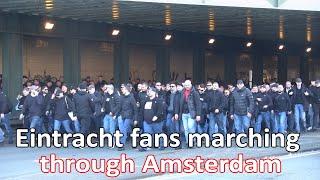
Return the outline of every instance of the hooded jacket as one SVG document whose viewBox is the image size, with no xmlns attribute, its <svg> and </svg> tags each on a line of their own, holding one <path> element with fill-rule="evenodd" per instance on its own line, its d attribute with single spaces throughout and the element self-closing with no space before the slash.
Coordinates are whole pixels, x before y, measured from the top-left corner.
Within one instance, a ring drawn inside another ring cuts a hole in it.
<svg viewBox="0 0 320 180">
<path fill-rule="evenodd" d="M 84 91 L 79 91 L 74 95 L 73 99 L 75 108 L 75 115 L 79 117 L 91 117 L 93 115 L 94 111 L 94 103 L 93 105 L 90 97 L 88 93 Z"/>
</svg>

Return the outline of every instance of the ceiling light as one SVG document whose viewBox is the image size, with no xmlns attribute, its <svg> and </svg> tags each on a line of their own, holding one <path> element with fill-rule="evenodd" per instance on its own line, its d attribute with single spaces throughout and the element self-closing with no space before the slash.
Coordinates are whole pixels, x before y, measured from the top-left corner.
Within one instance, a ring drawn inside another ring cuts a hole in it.
<svg viewBox="0 0 320 180">
<path fill-rule="evenodd" d="M 170 34 L 166 34 L 165 36 L 165 40 L 167 40 L 167 41 L 171 39 L 172 35 Z"/>
<path fill-rule="evenodd" d="M 308 53 L 312 51 L 312 48 L 311 47 L 307 47 L 306 50 L 307 54 Z"/>
<path fill-rule="evenodd" d="M 112 31 L 112 35 L 115 36 L 119 35 L 120 31 L 119 29 L 115 29 Z"/>
<path fill-rule="evenodd" d="M 46 22 L 45 25 L 45 29 L 48 30 L 52 30 L 54 26 L 54 23 L 48 22 Z"/>
<path fill-rule="evenodd" d="M 280 44 L 278 48 L 280 50 L 284 49 L 286 47 L 282 44 Z"/>
<path fill-rule="evenodd" d="M 216 40 L 212 38 L 210 39 L 209 39 L 208 43 L 211 44 L 213 44 L 215 41 Z"/>
<path fill-rule="evenodd" d="M 251 47 L 252 46 L 252 42 L 247 42 L 246 47 Z"/>
</svg>

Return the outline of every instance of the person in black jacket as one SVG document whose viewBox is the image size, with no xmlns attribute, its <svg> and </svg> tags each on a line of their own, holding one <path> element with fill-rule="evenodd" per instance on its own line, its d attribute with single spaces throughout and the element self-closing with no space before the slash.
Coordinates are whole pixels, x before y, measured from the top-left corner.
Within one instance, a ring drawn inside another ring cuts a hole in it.
<svg viewBox="0 0 320 180">
<path fill-rule="evenodd" d="M 142 122 L 143 116 L 143 109 L 144 105 L 148 98 L 147 92 L 148 88 L 148 84 L 145 82 L 143 82 L 140 86 L 140 91 L 139 91 L 137 96 L 138 98 L 136 99 L 137 103 L 138 111 L 138 123 L 137 127 L 141 128 L 142 130 L 143 128 L 143 120 Z"/>
<path fill-rule="evenodd" d="M 212 90 L 208 90 L 206 94 L 207 94 L 208 107 L 209 115 L 209 134 L 211 135 L 217 132 L 216 129 L 216 125 L 218 128 L 218 132 L 223 134 L 224 136 L 226 133 L 226 123 L 222 117 L 222 114 L 225 101 L 224 102 L 223 94 L 219 89 L 219 84 L 216 82 L 213 83 L 209 81 L 208 83 L 207 81 L 207 86 L 212 86 Z"/>
<path fill-rule="evenodd" d="M 175 82 L 171 82 L 170 85 L 170 92 L 167 96 L 166 100 L 167 108 L 167 112 L 165 126 L 167 128 L 165 128 L 168 135 L 174 133 L 180 133 L 180 121 L 174 119 L 174 116 L 181 94 L 177 89 L 177 85 Z"/>
<path fill-rule="evenodd" d="M 120 96 L 119 92 L 115 91 L 114 86 L 111 84 L 107 85 L 103 85 L 107 87 L 104 89 L 106 89 L 104 94 L 102 107 L 105 114 L 103 121 L 103 123 L 104 131 L 110 133 L 114 134 L 116 130 L 117 124 L 117 119 L 120 113 Z"/>
<path fill-rule="evenodd" d="M 286 131 L 286 122 L 287 114 L 291 114 L 291 102 L 289 97 L 287 93 L 284 92 L 284 88 L 283 85 L 279 85 L 278 88 L 279 93 L 278 96 L 275 97 L 274 102 L 273 108 L 274 108 L 275 117 L 277 124 L 277 128 L 275 133 L 285 133 Z"/>
<path fill-rule="evenodd" d="M 75 114 L 77 118 L 80 122 L 81 128 L 81 133 L 85 135 L 88 135 L 90 131 L 90 126 L 92 121 L 91 117 L 93 116 L 94 110 L 94 109 L 91 98 L 90 97 L 86 90 L 87 86 L 86 83 L 82 82 L 83 83 L 80 83 L 78 91 L 74 96 L 73 98 L 75 106 Z"/>
<path fill-rule="evenodd" d="M 237 134 L 242 133 L 247 131 L 250 125 L 250 120 L 254 111 L 254 103 L 253 96 L 250 90 L 245 87 L 243 81 L 238 79 L 237 83 L 237 87 L 232 93 L 230 100 L 230 118 L 234 120 L 234 124 L 235 130 Z"/>
<path fill-rule="evenodd" d="M 101 94 L 98 90 L 97 92 L 94 85 L 89 85 L 88 88 L 89 95 L 92 102 L 91 102 L 93 106 L 94 112 L 92 117 L 91 117 L 93 124 L 92 123 L 93 127 L 92 129 L 96 132 L 99 132 L 99 130 L 102 126 L 103 113 L 102 110 L 102 103 L 103 99 Z"/>
<path fill-rule="evenodd" d="M 43 96 L 39 94 L 41 89 L 37 86 L 32 86 L 30 95 L 28 95 L 23 106 L 22 113 L 20 116 L 20 119 L 22 119 L 26 116 L 28 116 L 30 119 L 30 129 L 34 129 L 39 130 L 40 126 L 41 118 L 43 114 L 44 98 Z M 28 137 L 30 134 L 29 132 Z"/>
<path fill-rule="evenodd" d="M 293 93 L 292 85 L 291 81 L 286 81 L 285 87 L 285 91 L 288 95 L 290 99 L 291 105 L 291 112 L 294 108 L 292 103 L 292 99 Z M 294 115 L 293 113 L 287 115 L 287 131 L 293 132 L 294 130 L 294 124 L 295 120 Z"/>
<path fill-rule="evenodd" d="M 18 101 L 16 105 L 15 110 L 21 113 L 21 112 L 23 108 L 24 103 L 26 99 L 30 92 L 30 89 L 26 87 L 24 89 L 23 87 L 22 93 L 17 96 L 17 99 Z M 25 117 L 23 123 L 23 128 L 29 128 L 29 119 Z"/>
<path fill-rule="evenodd" d="M 258 115 L 255 124 L 255 128 L 254 128 L 256 133 L 260 133 L 261 129 L 261 125 L 263 121 L 264 123 L 265 121 L 266 127 L 270 129 L 270 114 L 271 108 L 273 104 L 272 99 L 268 93 L 267 94 L 265 85 L 261 85 L 259 91 L 260 89 L 260 92 L 256 97 L 257 106 L 258 110 Z"/>
<path fill-rule="evenodd" d="M 52 94 L 54 93 L 50 93 L 48 88 L 47 86 L 43 86 L 42 88 L 42 92 L 39 94 L 42 95 L 44 97 L 43 112 L 43 113 L 40 124 L 41 130 L 41 132 L 47 132 L 45 131 L 52 132 L 53 132 L 54 128 L 53 129 L 54 123 L 54 121 L 51 114 L 46 114 L 46 110 L 47 106 L 51 103 Z"/>
<path fill-rule="evenodd" d="M 11 102 L 7 96 L 1 89 L 0 92 L 0 125 L 2 124 L 5 128 L 8 133 L 8 142 L 9 144 L 13 144 L 13 131 L 10 124 L 10 116 L 9 118 L 11 111 L 12 113 L 12 106 L 13 106 Z"/>
<path fill-rule="evenodd" d="M 124 135 L 123 136 L 120 141 L 123 145 L 125 145 L 127 138 L 128 134 L 131 130 L 133 125 L 136 126 L 138 123 L 137 114 L 138 116 L 138 111 L 136 101 L 133 95 L 133 94 L 130 93 L 130 86 L 126 85 L 123 85 L 121 89 L 123 95 L 121 99 L 120 110 L 120 115 L 121 115 L 118 119 L 118 123 L 120 132 Z M 123 146 L 122 148 L 118 148 L 119 151 L 126 149 Z"/>
<path fill-rule="evenodd" d="M 207 131 L 208 126 L 207 122 L 208 108 L 208 97 L 205 91 L 205 86 L 204 84 L 200 84 L 198 87 L 199 97 L 200 95 L 201 111 L 201 120 L 197 122 L 197 132 L 201 134 L 202 133 L 206 133 Z"/>
<path fill-rule="evenodd" d="M 72 111 L 71 108 L 71 100 L 65 95 L 64 95 L 62 90 L 58 89 L 51 97 L 52 101 L 51 105 L 48 105 L 46 109 L 46 115 L 50 111 L 54 112 L 52 113 L 54 121 L 54 131 L 60 131 L 61 125 L 63 126 L 65 131 L 68 133 L 72 133 L 72 131 L 70 127 L 70 123 L 71 123 L 68 113 Z"/>
<path fill-rule="evenodd" d="M 312 129 L 319 128 L 320 128 L 319 119 L 320 103 L 320 80 L 316 80 L 316 82 L 315 87 L 311 89 L 313 101 L 314 102 L 313 106 L 313 110 L 314 114 L 313 119 L 311 125 Z"/>
<path fill-rule="evenodd" d="M 145 103 L 143 109 L 143 120 L 144 132 L 154 136 L 154 134 L 159 134 L 163 132 L 162 126 L 163 127 L 164 114 L 163 107 L 165 103 L 165 101 L 161 98 L 157 97 L 157 91 L 156 89 L 152 87 L 148 89 L 148 98 Z M 160 140 L 160 145 L 159 149 L 162 150 L 164 149 L 163 144 L 163 139 Z M 147 148 L 143 148 L 139 150 L 141 151 L 145 151 L 146 149 Z"/>
<path fill-rule="evenodd" d="M 184 90 L 182 90 L 180 99 L 175 110 L 175 120 L 179 120 L 178 119 L 182 120 L 183 125 L 184 129 L 185 137 L 187 145 L 188 147 L 188 137 L 189 133 L 195 133 L 196 131 L 196 121 L 200 121 L 201 119 L 201 106 L 199 93 L 192 87 L 192 84 L 190 80 L 186 80 L 184 83 Z"/>
<path fill-rule="evenodd" d="M 300 122 L 302 125 L 302 130 L 305 131 L 306 129 L 306 111 L 308 110 L 309 106 L 309 104 L 307 98 L 309 96 L 311 96 L 311 92 L 303 85 L 301 80 L 302 79 L 298 78 L 296 80 L 296 87 L 293 88 L 292 99 L 292 103 L 294 107 L 295 125 L 295 131 L 299 134 L 301 130 L 300 126 Z"/>
</svg>

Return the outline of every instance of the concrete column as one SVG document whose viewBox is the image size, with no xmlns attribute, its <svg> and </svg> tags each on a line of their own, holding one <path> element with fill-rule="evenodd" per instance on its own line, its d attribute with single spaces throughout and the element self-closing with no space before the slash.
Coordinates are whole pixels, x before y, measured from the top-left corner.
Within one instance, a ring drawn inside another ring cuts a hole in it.
<svg viewBox="0 0 320 180">
<path fill-rule="evenodd" d="M 127 31 L 125 29 L 121 29 L 120 32 L 120 34 L 114 47 L 114 80 L 116 85 L 118 85 L 121 83 L 127 83 L 129 79 L 129 51 Z"/>
<path fill-rule="evenodd" d="M 166 46 L 162 47 L 160 47 L 156 49 L 156 81 L 161 81 L 159 82 L 165 83 L 169 82 L 171 80 L 170 77 L 170 48 Z"/>
</svg>

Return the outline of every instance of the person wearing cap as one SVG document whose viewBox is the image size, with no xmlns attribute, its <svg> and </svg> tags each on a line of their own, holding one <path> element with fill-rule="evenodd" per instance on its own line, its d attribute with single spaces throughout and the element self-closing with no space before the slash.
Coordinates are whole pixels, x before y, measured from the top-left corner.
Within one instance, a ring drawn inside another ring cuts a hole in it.
<svg viewBox="0 0 320 180">
<path fill-rule="evenodd" d="M 10 124 L 10 115 L 12 111 L 13 107 L 13 106 L 7 95 L 1 90 L 0 91 L 0 125 L 3 125 L 8 133 L 8 142 L 9 144 L 13 144 L 13 132 L 12 128 Z"/>
<path fill-rule="evenodd" d="M 44 98 L 42 95 L 39 95 L 40 91 L 40 88 L 36 86 L 32 86 L 30 87 L 31 91 L 30 93 L 27 97 L 24 103 L 23 107 L 22 112 L 19 119 L 23 120 L 22 119 L 27 116 L 30 118 L 30 124 L 29 128 L 32 129 L 32 128 L 37 130 L 38 132 L 40 127 L 41 118 L 43 114 Z M 30 133 L 28 133 L 28 138 L 30 137 Z"/>
<path fill-rule="evenodd" d="M 117 124 L 117 119 L 119 115 L 120 111 L 120 96 L 118 92 L 117 92 L 112 84 L 107 84 L 109 85 L 104 85 L 105 87 L 105 91 L 103 97 L 103 101 L 102 105 L 103 111 L 105 115 L 103 121 L 103 125 L 104 131 L 110 133 L 114 134 L 116 130 Z"/>
<path fill-rule="evenodd" d="M 209 120 L 209 133 L 212 137 L 212 134 L 216 133 L 216 127 L 218 127 L 218 132 L 223 134 L 224 136 L 226 133 L 226 124 L 225 120 L 227 120 L 222 117 L 222 115 L 224 104 L 225 102 L 223 98 L 223 94 L 219 89 L 219 84 L 216 82 L 213 83 L 209 81 L 208 83 L 207 81 L 207 87 L 212 87 L 212 89 L 211 90 L 207 90 L 206 97 L 208 102 Z"/>
<path fill-rule="evenodd" d="M 313 110 L 314 114 L 313 119 L 310 119 L 311 123 L 311 129 L 320 128 L 319 119 L 320 102 L 320 80 L 316 80 L 315 82 L 315 86 L 311 89 L 310 89 L 312 93 L 313 105 Z"/>
<path fill-rule="evenodd" d="M 118 148 L 119 152 L 125 149 L 125 145 L 128 135 L 128 133 L 132 130 L 132 126 L 134 126 L 138 125 L 138 111 L 136 101 L 133 94 L 130 93 L 130 89 L 131 87 L 127 85 L 125 85 L 121 87 L 121 89 L 123 96 L 121 97 L 120 110 L 120 115 L 121 115 L 118 119 L 118 123 L 120 132 L 124 135 L 123 136 L 120 140 L 120 142 L 124 145 L 122 148 Z"/>
<path fill-rule="evenodd" d="M 253 96 L 250 90 L 244 86 L 244 84 L 242 80 L 238 80 L 237 82 L 237 86 L 233 92 L 232 93 L 230 100 L 230 118 L 234 120 L 234 124 L 235 130 L 237 134 L 242 133 L 247 131 L 250 125 L 250 120 L 254 111 L 254 103 Z"/>
<path fill-rule="evenodd" d="M 89 95 L 87 92 L 87 85 L 85 82 L 81 82 L 78 88 L 78 92 L 75 94 L 73 98 L 75 106 L 75 114 L 80 123 L 81 127 L 80 128 L 80 132 L 85 135 L 88 135 L 90 131 L 90 126 L 92 122 L 91 116 L 92 118 L 94 111 L 94 104 L 93 104 Z"/>
<path fill-rule="evenodd" d="M 72 133 L 72 131 L 70 125 L 71 122 L 68 113 L 72 111 L 71 106 L 71 101 L 63 92 L 60 88 L 51 96 L 52 103 L 51 101 L 51 104 L 48 104 L 46 108 L 46 114 L 49 114 L 50 110 L 51 111 L 53 116 L 54 122 L 54 131 L 61 131 L 61 125 L 63 126 L 65 131 L 68 133 Z"/>
<path fill-rule="evenodd" d="M 163 127 L 164 117 L 165 115 L 163 105 L 164 107 L 165 101 L 161 98 L 157 97 L 157 91 L 154 87 L 150 87 L 147 92 L 148 96 L 143 108 L 143 123 L 144 133 L 147 133 L 153 136 L 156 134 L 159 134 L 163 132 L 162 127 Z M 163 141 L 162 137 L 160 141 L 160 145 L 159 149 L 162 150 L 164 149 L 163 145 Z M 145 148 L 141 148 L 140 151 L 144 151 L 147 149 Z"/>
<path fill-rule="evenodd" d="M 287 116 L 288 115 L 292 114 L 291 107 L 291 102 L 289 97 L 287 93 L 284 92 L 284 88 L 283 85 L 279 85 L 278 88 L 278 94 L 275 98 L 273 102 L 274 103 L 273 107 L 274 109 L 275 119 L 277 124 L 277 128 L 275 131 L 275 133 L 285 133 L 287 128 L 286 122 Z"/>
<path fill-rule="evenodd" d="M 259 89 L 259 92 L 255 98 L 255 100 L 257 103 L 257 107 L 258 113 L 255 124 L 254 129 L 256 133 L 260 133 L 261 129 L 261 125 L 263 121 L 266 125 L 266 127 L 270 129 L 270 115 L 271 108 L 273 104 L 272 99 L 268 93 L 267 93 L 265 85 L 261 85 Z"/>
<path fill-rule="evenodd" d="M 181 93 L 181 96 L 176 106 L 175 111 L 174 119 L 177 120 L 181 120 L 183 124 L 185 136 L 187 147 L 189 147 L 188 136 L 191 133 L 195 133 L 196 131 L 196 120 L 198 123 L 201 119 L 201 105 L 199 93 L 194 89 L 192 85 L 191 80 L 186 80 L 184 83 L 184 88 Z"/>
<path fill-rule="evenodd" d="M 296 81 L 296 85 L 293 89 L 292 94 L 292 102 L 294 109 L 294 123 L 295 127 L 294 130 L 298 133 L 300 133 L 301 129 L 300 127 L 300 123 L 303 125 L 302 130 L 305 131 L 307 127 L 306 126 L 306 111 L 307 111 L 309 107 L 309 103 L 307 97 L 312 95 L 308 88 L 306 88 L 303 84 L 301 79 L 297 77 Z"/>
</svg>

